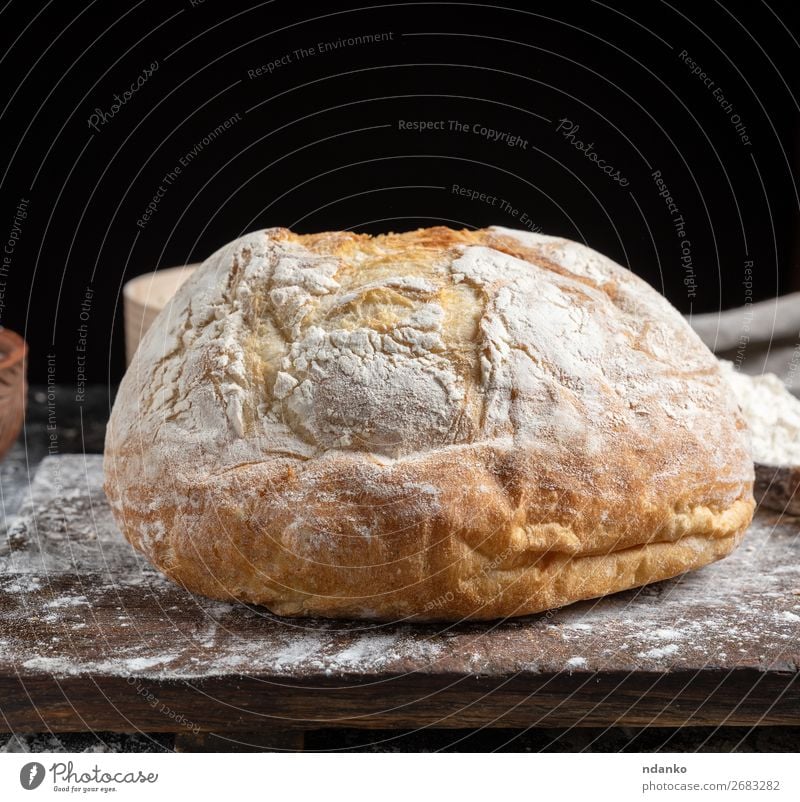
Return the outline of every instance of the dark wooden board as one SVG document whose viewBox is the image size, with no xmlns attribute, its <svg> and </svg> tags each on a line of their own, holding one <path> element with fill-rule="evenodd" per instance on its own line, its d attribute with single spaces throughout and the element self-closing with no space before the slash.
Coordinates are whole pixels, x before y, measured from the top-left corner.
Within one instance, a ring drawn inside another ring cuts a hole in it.
<svg viewBox="0 0 800 802">
<path fill-rule="evenodd" d="M 198 598 L 164 579 L 127 545 L 115 526 L 101 488 L 100 456 L 68 455 L 45 459 L 16 518 L 11 521 L 0 547 L 0 724 L 5 730 L 245 731 L 268 727 L 482 727 L 726 724 L 800 724 L 800 520 L 760 512 L 740 549 L 725 561 L 670 581 L 522 619 L 485 624 L 431 625 L 357 623 L 279 619 L 263 609 Z"/>
</svg>

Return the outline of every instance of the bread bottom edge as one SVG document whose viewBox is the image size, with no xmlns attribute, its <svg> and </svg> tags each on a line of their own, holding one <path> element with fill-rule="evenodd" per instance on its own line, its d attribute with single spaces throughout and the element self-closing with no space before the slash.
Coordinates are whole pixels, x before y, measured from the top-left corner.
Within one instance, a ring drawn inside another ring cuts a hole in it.
<svg viewBox="0 0 800 802">
<path fill-rule="evenodd" d="M 713 537 L 706 535 L 687 535 L 675 541 L 660 541 L 642 544 L 600 555 L 589 555 L 567 558 L 545 572 L 535 570 L 536 566 L 517 569 L 514 578 L 495 579 L 497 592 L 486 592 L 492 577 L 466 577 L 449 589 L 440 581 L 421 580 L 418 585 L 384 593 L 377 597 L 353 598 L 295 593 L 292 599 L 278 599 L 275 588 L 242 588 L 233 593 L 214 580 L 215 588 L 190 586 L 179 575 L 163 571 L 175 582 L 190 591 L 222 601 L 247 603 L 265 607 L 274 615 L 293 618 L 319 618 L 424 623 L 497 620 L 531 615 L 561 608 L 577 602 L 599 598 L 673 578 L 716 562 L 734 551 L 743 539 L 747 525 L 735 531 Z"/>
</svg>

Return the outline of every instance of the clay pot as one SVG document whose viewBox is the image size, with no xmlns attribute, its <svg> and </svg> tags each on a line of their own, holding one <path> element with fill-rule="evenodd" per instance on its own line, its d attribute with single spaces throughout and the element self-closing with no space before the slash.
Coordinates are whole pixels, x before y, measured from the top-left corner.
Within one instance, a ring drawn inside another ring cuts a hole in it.
<svg viewBox="0 0 800 802">
<path fill-rule="evenodd" d="M 27 345 L 23 338 L 8 329 L 0 328 L 0 457 L 2 457 L 15 441 L 23 424 L 27 398 L 26 365 Z"/>
</svg>

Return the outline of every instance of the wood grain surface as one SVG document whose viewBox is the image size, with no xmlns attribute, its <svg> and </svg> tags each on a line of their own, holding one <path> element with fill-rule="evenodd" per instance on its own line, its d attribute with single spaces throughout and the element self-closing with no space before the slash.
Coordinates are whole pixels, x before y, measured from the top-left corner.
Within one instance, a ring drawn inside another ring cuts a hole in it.
<svg viewBox="0 0 800 802">
<path fill-rule="evenodd" d="M 43 460 L 19 513 L 10 521 L 0 547 L 0 729 L 70 731 L 93 729 L 185 733 L 253 731 L 273 727 L 298 729 L 340 726 L 365 728 L 582 726 L 633 725 L 800 724 L 800 520 L 760 511 L 741 548 L 727 560 L 670 581 L 522 619 L 484 624 L 429 625 L 352 623 L 280 619 L 263 609 L 195 597 L 156 573 L 119 535 L 103 495 L 100 455 L 64 455 Z"/>
</svg>

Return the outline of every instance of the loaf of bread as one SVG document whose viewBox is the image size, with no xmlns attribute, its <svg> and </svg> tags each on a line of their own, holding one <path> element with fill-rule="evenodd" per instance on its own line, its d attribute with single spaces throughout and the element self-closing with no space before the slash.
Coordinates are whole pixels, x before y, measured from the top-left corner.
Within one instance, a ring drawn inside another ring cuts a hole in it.
<svg viewBox="0 0 800 802">
<path fill-rule="evenodd" d="M 432 620 L 486 619 L 527 614 L 661 580 L 718 560 L 737 546 L 753 515 L 753 470 L 744 423 L 715 359 L 672 306 L 637 276 L 587 247 L 565 239 L 498 228 L 464 232 L 439 227 L 375 237 L 344 232 L 300 235 L 278 228 L 251 233 L 220 249 L 183 285 L 146 334 L 120 386 L 108 428 L 105 458 L 106 490 L 121 530 L 160 570 L 192 591 L 216 598 L 262 604 L 281 615 Z"/>
</svg>

